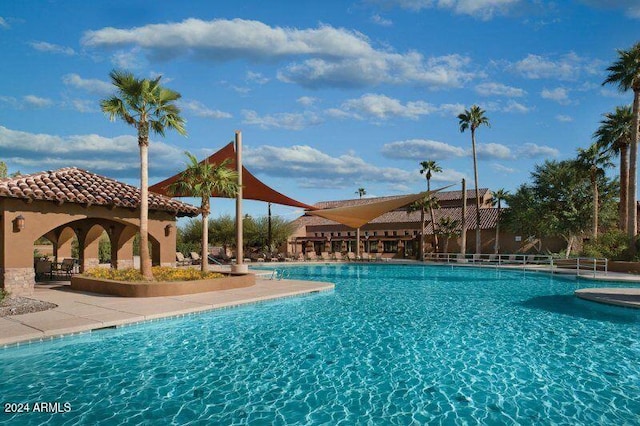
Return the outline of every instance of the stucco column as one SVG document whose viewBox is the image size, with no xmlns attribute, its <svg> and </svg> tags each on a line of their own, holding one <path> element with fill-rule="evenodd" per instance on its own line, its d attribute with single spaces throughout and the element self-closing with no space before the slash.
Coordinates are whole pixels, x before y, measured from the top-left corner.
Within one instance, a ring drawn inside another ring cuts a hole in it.
<svg viewBox="0 0 640 426">
<path fill-rule="evenodd" d="M 238 190 L 236 198 L 236 264 L 231 266 L 231 271 L 235 273 L 248 273 L 248 269 L 247 265 L 243 264 L 243 223 L 242 208 L 243 190 L 242 186 L 243 182 L 242 177 L 242 138 L 241 131 L 235 131 L 236 164 L 236 168 L 238 175 Z"/>
</svg>

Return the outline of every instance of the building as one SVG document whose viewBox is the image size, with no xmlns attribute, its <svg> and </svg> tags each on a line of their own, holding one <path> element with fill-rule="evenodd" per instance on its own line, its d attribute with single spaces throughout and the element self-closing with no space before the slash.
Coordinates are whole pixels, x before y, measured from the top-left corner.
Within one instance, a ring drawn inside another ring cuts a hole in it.
<svg viewBox="0 0 640 426">
<path fill-rule="evenodd" d="M 396 258 L 416 258 L 419 254 L 419 245 L 421 230 L 421 211 L 410 212 L 406 206 L 384 214 L 361 227 L 361 251 L 371 253 L 381 253 L 383 257 Z M 310 249 L 318 254 L 322 252 L 356 252 L 356 229 L 316 216 L 304 215 L 293 221 L 295 232 L 288 240 L 287 249 L 289 253 L 305 253 Z M 483 253 L 494 253 L 498 215 L 498 210 L 492 206 L 493 200 L 491 190 L 484 188 L 479 190 L 480 200 L 480 224 Z M 433 211 L 436 228 L 441 218 L 448 217 L 457 222 L 456 232 L 460 234 L 462 227 L 462 191 L 435 192 L 439 207 Z M 500 253 L 520 253 L 543 249 L 540 241 L 500 230 Z M 475 190 L 467 190 L 466 195 L 467 210 L 466 214 L 467 236 L 466 253 L 475 253 L 476 208 L 475 203 Z M 320 208 L 332 208 L 366 204 L 372 202 L 401 197 L 402 196 L 382 197 L 320 202 L 314 205 Z M 434 232 L 429 212 L 425 211 L 425 249 L 427 253 L 435 251 Z M 439 251 L 442 252 L 446 244 L 447 252 L 460 252 L 461 237 L 449 238 L 447 245 L 440 235 Z M 553 240 L 551 246 L 543 247 L 556 251 L 562 248 L 561 242 Z"/>
</svg>

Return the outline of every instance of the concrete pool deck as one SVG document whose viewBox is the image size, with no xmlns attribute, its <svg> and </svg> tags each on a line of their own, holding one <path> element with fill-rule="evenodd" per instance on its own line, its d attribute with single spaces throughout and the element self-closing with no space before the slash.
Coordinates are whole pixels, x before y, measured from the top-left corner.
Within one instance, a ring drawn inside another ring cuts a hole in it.
<svg viewBox="0 0 640 426">
<path fill-rule="evenodd" d="M 255 286 L 235 289 L 168 297 L 128 298 L 76 291 L 70 290 L 68 282 L 52 282 L 37 285 L 31 298 L 57 304 L 56 308 L 39 312 L 4 317 L 0 317 L 0 348 L 19 343 L 38 342 L 66 335 L 119 326 L 162 318 L 167 318 L 278 299 L 330 291 L 334 289 L 334 284 L 329 283 L 294 280 L 270 280 L 257 276 Z"/>
</svg>

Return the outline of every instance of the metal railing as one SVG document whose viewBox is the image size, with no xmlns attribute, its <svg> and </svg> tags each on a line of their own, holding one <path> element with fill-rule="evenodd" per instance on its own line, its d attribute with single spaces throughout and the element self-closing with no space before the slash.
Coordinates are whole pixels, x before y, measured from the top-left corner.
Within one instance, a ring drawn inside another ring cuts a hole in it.
<svg viewBox="0 0 640 426">
<path fill-rule="evenodd" d="M 587 258 L 583 257 L 566 259 L 547 255 L 515 254 L 471 254 L 449 253 L 430 253 L 425 255 L 425 261 L 437 262 L 441 262 L 449 264 L 470 264 L 486 266 L 520 266 L 523 268 L 539 266 L 544 266 L 549 267 L 552 273 L 563 273 L 574 274 L 578 276 L 593 275 L 594 277 L 599 273 L 608 274 L 608 260 L 605 258 Z"/>
<path fill-rule="evenodd" d="M 273 269 L 271 275 L 269 279 L 272 280 L 281 280 L 286 279 L 290 277 L 290 272 L 289 270 L 285 268 L 280 268 L 282 269 L 275 268 L 277 269 Z"/>
</svg>

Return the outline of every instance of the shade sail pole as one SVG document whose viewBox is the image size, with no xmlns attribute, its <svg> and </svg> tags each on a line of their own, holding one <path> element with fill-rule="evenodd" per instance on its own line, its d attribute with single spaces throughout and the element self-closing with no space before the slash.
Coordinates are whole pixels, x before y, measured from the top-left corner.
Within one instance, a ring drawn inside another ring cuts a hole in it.
<svg viewBox="0 0 640 426">
<path fill-rule="evenodd" d="M 243 227 L 242 204 L 243 195 L 242 162 L 242 138 L 241 131 L 237 130 L 235 134 L 236 162 L 236 169 L 238 172 L 238 188 L 236 196 L 236 264 L 231 267 L 232 272 L 237 273 L 248 273 L 248 269 L 247 265 L 243 264 L 243 260 L 244 256 L 243 251 Z"/>
</svg>

